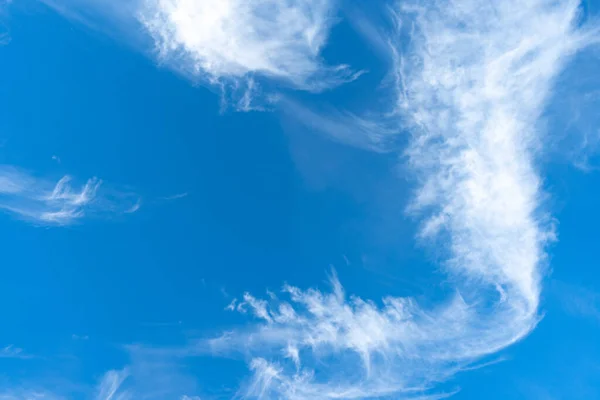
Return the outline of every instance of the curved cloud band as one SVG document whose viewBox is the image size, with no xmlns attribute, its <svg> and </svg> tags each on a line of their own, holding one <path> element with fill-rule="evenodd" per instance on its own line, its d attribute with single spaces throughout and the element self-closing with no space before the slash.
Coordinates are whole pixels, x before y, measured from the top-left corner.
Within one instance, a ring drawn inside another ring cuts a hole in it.
<svg viewBox="0 0 600 400">
<path fill-rule="evenodd" d="M 424 218 L 419 237 L 446 248 L 448 256 L 445 269 L 456 286 L 456 294 L 438 309 L 422 309 L 410 298 L 383 298 L 383 306 L 357 298 L 348 298 L 334 276 L 332 293 L 286 287 L 288 300 L 259 300 L 248 294 L 236 308 L 251 311 L 265 322 L 246 331 L 230 333 L 210 343 L 215 351 L 241 347 L 250 353 L 254 377 L 245 394 L 253 398 L 307 399 L 368 398 L 391 395 L 424 396 L 433 385 L 479 357 L 489 355 L 523 338 L 537 324 L 541 274 L 545 243 L 553 238 L 553 227 L 540 206 L 542 200 L 541 181 L 535 169 L 535 157 L 544 137 L 537 124 L 556 78 L 571 55 L 592 41 L 592 33 L 579 26 L 578 1 L 539 0 L 491 2 L 475 1 L 437 1 L 399 5 L 396 10 L 400 31 L 394 45 L 398 88 L 398 124 L 409 126 L 413 140 L 406 153 L 421 185 L 408 211 Z M 400 41 L 409 37 L 409 46 Z"/>
</svg>

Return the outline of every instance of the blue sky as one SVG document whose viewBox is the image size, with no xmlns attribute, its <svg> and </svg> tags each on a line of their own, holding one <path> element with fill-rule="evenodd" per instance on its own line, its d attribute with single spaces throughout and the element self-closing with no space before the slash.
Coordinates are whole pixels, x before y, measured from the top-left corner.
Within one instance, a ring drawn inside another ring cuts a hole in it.
<svg viewBox="0 0 600 400">
<path fill-rule="evenodd" d="M 479 0 L 457 2 L 294 0 L 102 0 L 0 0 L 0 221 L 4 258 L 0 288 L 0 400 L 255 399 L 587 399 L 600 397 L 600 274 L 597 267 L 600 184 L 598 169 L 600 79 L 598 1 L 507 0 L 493 7 Z"/>
</svg>

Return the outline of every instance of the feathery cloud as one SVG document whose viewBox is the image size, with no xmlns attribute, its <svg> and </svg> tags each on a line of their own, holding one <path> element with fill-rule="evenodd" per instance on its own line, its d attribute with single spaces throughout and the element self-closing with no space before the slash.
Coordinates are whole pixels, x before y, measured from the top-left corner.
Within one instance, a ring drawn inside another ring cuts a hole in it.
<svg viewBox="0 0 600 400">
<path fill-rule="evenodd" d="M 331 277 L 331 291 L 284 286 L 284 298 L 259 299 L 248 293 L 230 308 L 253 314 L 259 323 L 205 342 L 217 355 L 236 350 L 248 355 L 252 376 L 242 393 L 247 397 L 298 400 L 354 399 L 386 396 L 440 398 L 450 393 L 431 394 L 434 387 L 477 359 L 503 349 L 526 336 L 539 320 L 540 279 L 545 261 L 544 245 L 555 237 L 550 217 L 544 212 L 542 182 L 535 164 L 544 133 L 537 122 L 553 90 L 554 81 L 575 53 L 597 40 L 598 31 L 579 21 L 579 0 L 506 0 L 501 2 L 433 0 L 426 2 L 405 1 L 393 8 L 399 32 L 389 38 L 397 86 L 396 124 L 412 134 L 411 143 L 405 154 L 420 186 L 407 211 L 423 221 L 418 238 L 445 249 L 448 258 L 443 266 L 456 290 L 439 306 L 425 308 L 411 298 L 385 297 L 378 302 L 347 296 L 336 276 Z M 304 90 L 318 90 L 355 78 L 346 67 L 325 67 L 319 55 L 334 19 L 333 3 L 325 0 L 148 0 L 134 5 L 140 23 L 148 30 L 163 63 L 189 76 L 240 92 L 239 109 L 250 110 L 258 89 L 254 76 L 260 75 Z M 53 212 L 59 219 L 78 214 L 97 188 L 92 181 L 79 192 L 54 188 L 46 197 L 58 202 Z M 356 124 L 366 136 L 374 126 L 348 115 L 340 115 L 322 129 L 335 136 L 346 124 Z M 14 197 L 26 192 L 19 180 L 5 179 L 2 193 Z M 364 147 L 381 144 L 386 134 L 352 141 Z M 314 126 L 324 121 L 308 110 L 302 110 Z M 34 196 L 36 205 L 50 206 Z"/>
<path fill-rule="evenodd" d="M 140 20 L 153 37 L 161 59 L 171 65 L 182 65 L 188 74 L 204 76 L 207 80 L 220 82 L 224 80 L 245 78 L 250 74 L 260 74 L 287 82 L 295 87 L 311 90 L 316 90 L 342 82 L 352 76 L 346 66 L 324 67 L 319 54 L 326 42 L 331 25 L 335 22 L 335 2 L 331 0 L 200 0 L 193 1 L 181 0 L 144 0 L 139 13 Z"/>
<path fill-rule="evenodd" d="M 244 394 L 250 398 L 313 399 L 368 398 L 386 396 L 414 397 L 431 395 L 430 389 L 479 357 L 494 353 L 525 337 L 538 322 L 540 279 L 545 260 L 544 245 L 555 237 L 552 223 L 541 207 L 544 195 L 535 162 L 543 135 L 537 122 L 552 92 L 554 81 L 572 55 L 593 42 L 596 31 L 578 22 L 579 2 L 568 0 L 511 0 L 493 4 L 477 0 L 458 2 L 441 0 L 424 3 L 404 2 L 395 8 L 399 31 L 392 42 L 398 90 L 397 121 L 411 132 L 413 140 L 405 153 L 420 185 L 407 211 L 423 220 L 418 238 L 446 249 L 447 260 L 443 265 L 456 290 L 442 305 L 424 309 L 411 298 L 384 297 L 381 304 L 346 295 L 335 275 L 331 280 L 331 292 L 285 286 L 285 300 L 260 300 L 247 293 L 235 309 L 249 311 L 262 322 L 242 331 L 231 332 L 209 342 L 216 354 L 236 349 L 250 355 L 249 365 L 253 376 Z"/>
<path fill-rule="evenodd" d="M 121 370 L 112 370 L 105 373 L 97 388 L 96 400 L 127 400 L 132 398 L 130 392 L 122 388 L 124 382 L 129 376 L 129 371 L 125 369 Z"/>
<path fill-rule="evenodd" d="M 23 219 L 42 225 L 68 225 L 80 220 L 87 215 L 95 215 L 107 213 L 120 213 L 130 211 L 133 204 L 137 204 L 137 198 L 129 194 L 114 192 L 108 189 L 104 191 L 101 190 L 102 181 L 96 178 L 91 178 L 84 184 L 78 187 L 72 184 L 73 179 L 69 176 L 65 176 L 60 179 L 56 183 L 35 177 L 17 168 L 5 165 L 0 167 L 0 209 Z"/>
<path fill-rule="evenodd" d="M 310 91 L 321 91 L 355 79 L 363 72 L 351 70 L 347 65 L 327 65 L 320 55 L 326 44 L 330 29 L 337 21 L 337 0 L 78 0 L 40 0 L 67 18 L 108 33 L 117 31 L 120 39 L 145 52 L 150 52 L 158 58 L 158 62 L 195 82 L 209 85 L 221 92 L 223 105 L 231 105 L 239 111 L 262 110 L 269 104 L 277 101 L 276 91 L 270 86 L 274 81 L 286 87 Z"/>
</svg>

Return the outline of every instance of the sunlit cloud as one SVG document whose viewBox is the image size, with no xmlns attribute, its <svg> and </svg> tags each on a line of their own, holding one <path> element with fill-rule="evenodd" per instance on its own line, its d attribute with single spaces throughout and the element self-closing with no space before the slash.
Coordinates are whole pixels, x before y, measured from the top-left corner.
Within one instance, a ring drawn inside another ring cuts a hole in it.
<svg viewBox="0 0 600 400">
<path fill-rule="evenodd" d="M 310 91 L 321 91 L 355 79 L 363 72 L 351 70 L 347 65 L 328 65 L 320 55 L 327 42 L 331 28 L 338 21 L 336 0 L 112 0 L 105 1 L 93 0 L 40 0 L 68 18 L 106 32 L 117 30 L 121 39 L 156 58 L 159 64 L 171 69 L 196 83 L 208 85 L 221 92 L 223 105 L 242 111 L 262 110 L 278 100 L 272 88 L 263 88 L 259 80 L 266 84 L 276 82 L 285 87 Z"/>
<path fill-rule="evenodd" d="M 243 78 L 255 73 L 286 81 L 297 87 L 313 90 L 343 81 L 349 77 L 347 67 L 341 66 L 330 68 L 323 66 L 320 53 L 327 40 L 330 27 L 335 21 L 335 2 L 330 0 L 252 0 L 248 1 L 236 0 L 144 0 L 139 15 L 140 20 L 154 38 L 160 57 L 170 63 L 175 62 L 183 65 L 193 74 L 204 74 L 210 81 L 231 78 Z"/>
<path fill-rule="evenodd" d="M 55 225 L 62 226 L 72 224 L 86 217 L 112 215 L 136 211 L 139 207 L 137 196 L 129 193 L 123 193 L 103 187 L 102 181 L 96 178 L 88 179 L 85 183 L 78 185 L 74 184 L 71 176 L 64 176 L 55 182 L 38 178 L 20 169 L 6 165 L 0 167 L 0 209 L 19 218 L 41 225 Z"/>
<path fill-rule="evenodd" d="M 131 393 L 122 387 L 129 376 L 129 371 L 125 369 L 123 370 L 114 370 L 106 372 L 98 385 L 97 391 L 97 395 L 95 396 L 95 400 L 128 400 L 132 398 Z"/>
<path fill-rule="evenodd" d="M 524 338 L 539 322 L 540 281 L 546 261 L 544 246 L 555 238 L 552 220 L 544 210 L 542 181 L 534 161 L 543 147 L 543 131 L 537 123 L 553 90 L 554 81 L 573 55 L 596 40 L 592 28 L 579 23 L 579 2 L 538 0 L 492 3 L 472 0 L 464 2 L 435 1 L 426 3 L 402 2 L 394 10 L 399 32 L 391 39 L 397 85 L 396 123 L 411 134 L 411 142 L 405 154 L 419 187 L 407 211 L 422 221 L 418 239 L 444 250 L 448 257 L 442 266 L 455 286 L 454 294 L 437 307 L 423 307 L 411 298 L 384 297 L 379 303 L 346 295 L 335 274 L 331 280 L 331 292 L 285 286 L 282 299 L 260 299 L 248 294 L 231 308 L 252 314 L 263 323 L 224 335 L 207 343 L 216 354 L 236 350 L 248 355 L 252 378 L 244 392 L 249 398 L 322 399 L 431 396 L 436 385 L 481 357 L 492 354 Z"/>
<path fill-rule="evenodd" d="M 169 357 L 211 352 L 216 355 L 237 354 L 247 358 L 250 377 L 239 393 L 245 398 L 302 400 L 355 399 L 383 397 L 436 399 L 450 396 L 453 391 L 439 393 L 435 387 L 481 359 L 523 339 L 538 324 L 541 284 L 546 261 L 545 245 L 555 239 L 553 220 L 544 207 L 545 192 L 536 159 L 544 148 L 544 128 L 539 119 L 554 91 L 556 80 L 575 54 L 598 40 L 598 31 L 581 21 L 578 0 L 432 1 L 422 3 L 405 1 L 391 8 L 397 30 L 385 38 L 364 24 L 361 29 L 389 53 L 394 65 L 396 103 L 382 124 L 344 112 L 321 114 L 292 102 L 286 106 L 310 128 L 321 131 L 339 141 L 377 152 L 389 151 L 397 132 L 409 132 L 410 145 L 398 158 L 407 160 L 418 187 L 406 212 L 421 222 L 417 241 L 437 248 L 446 257 L 441 266 L 454 290 L 437 306 L 421 305 L 414 298 L 389 296 L 371 301 L 347 294 L 334 272 L 328 290 L 306 289 L 285 285 L 280 293 L 263 298 L 247 293 L 227 308 L 254 317 L 257 322 L 200 343 L 195 349 L 175 349 Z M 313 92 L 357 78 L 346 66 L 326 66 L 320 55 L 335 19 L 334 3 L 324 0 L 150 0 L 127 2 L 127 10 L 135 10 L 127 22 L 135 21 L 146 31 L 161 63 L 183 74 L 234 93 L 236 108 L 247 111 L 258 107 L 254 100 L 263 94 L 257 76 Z M 49 224 L 68 224 L 84 216 L 98 204 L 100 181 L 92 179 L 75 190 L 67 177 L 52 185 L 8 168 L 0 176 L 1 208 L 21 217 Z M 103 380 L 99 399 L 120 399 L 123 373 L 111 371 Z M 151 364 L 164 374 L 164 363 Z"/>
</svg>

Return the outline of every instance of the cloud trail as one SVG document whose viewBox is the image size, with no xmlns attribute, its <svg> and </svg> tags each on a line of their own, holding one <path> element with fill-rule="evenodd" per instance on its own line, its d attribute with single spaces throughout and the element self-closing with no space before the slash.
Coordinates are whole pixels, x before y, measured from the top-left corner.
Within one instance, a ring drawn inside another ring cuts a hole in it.
<svg viewBox="0 0 600 400">
<path fill-rule="evenodd" d="M 62 226 L 73 224 L 86 216 L 106 214 L 119 214 L 127 211 L 131 212 L 132 208 L 138 201 L 137 196 L 110 190 L 111 189 L 102 190 L 102 181 L 96 178 L 92 178 L 78 188 L 73 187 L 71 176 L 64 176 L 55 183 L 35 177 L 15 167 L 5 165 L 0 167 L 0 208 L 6 212 L 37 224 Z"/>
<path fill-rule="evenodd" d="M 397 123 L 410 130 L 412 139 L 406 155 L 420 185 L 407 211 L 423 220 L 418 238 L 447 250 L 444 268 L 455 287 L 455 294 L 436 308 L 422 308 L 413 299 L 387 297 L 379 304 L 346 295 L 335 274 L 331 279 L 331 292 L 285 286 L 283 299 L 260 300 L 247 293 L 237 309 L 252 312 L 261 323 L 242 331 L 230 332 L 208 343 L 216 353 L 238 350 L 250 355 L 249 365 L 253 376 L 243 394 L 249 398 L 301 400 L 436 396 L 430 389 L 480 357 L 496 352 L 527 336 L 539 320 L 540 279 L 545 263 L 544 245 L 555 237 L 552 221 L 544 211 L 542 182 L 536 169 L 536 156 L 542 148 L 544 134 L 538 122 L 556 79 L 573 54 L 592 43 L 597 32 L 579 23 L 579 1 L 564 0 L 444 1 L 421 3 L 403 2 L 394 9 L 400 31 L 392 40 L 398 91 Z"/>
<path fill-rule="evenodd" d="M 221 91 L 223 106 L 231 105 L 239 111 L 264 110 L 266 106 L 277 101 L 276 91 L 272 86 L 273 81 L 283 87 L 318 92 L 356 79 L 362 72 L 352 70 L 346 65 L 327 65 L 321 55 L 331 28 L 337 21 L 338 0 L 46 0 L 39 0 L 68 18 L 119 37 L 137 49 L 157 57 L 158 62 L 196 83 L 204 84 Z"/>
<path fill-rule="evenodd" d="M 128 400 L 132 398 L 131 394 L 127 389 L 123 389 L 123 385 L 129 376 L 129 371 L 125 369 L 123 370 L 112 370 L 105 373 L 97 388 L 97 394 L 95 398 L 97 400 Z"/>
<path fill-rule="evenodd" d="M 319 132 L 333 141 L 372 152 L 381 153 L 393 153 L 401 146 L 395 143 L 398 138 L 398 128 L 385 118 L 375 118 L 371 116 L 364 117 L 352 113 L 339 111 L 331 107 L 318 107 L 322 110 L 318 112 L 282 96 L 278 102 L 285 115 L 313 132 Z"/>
</svg>

